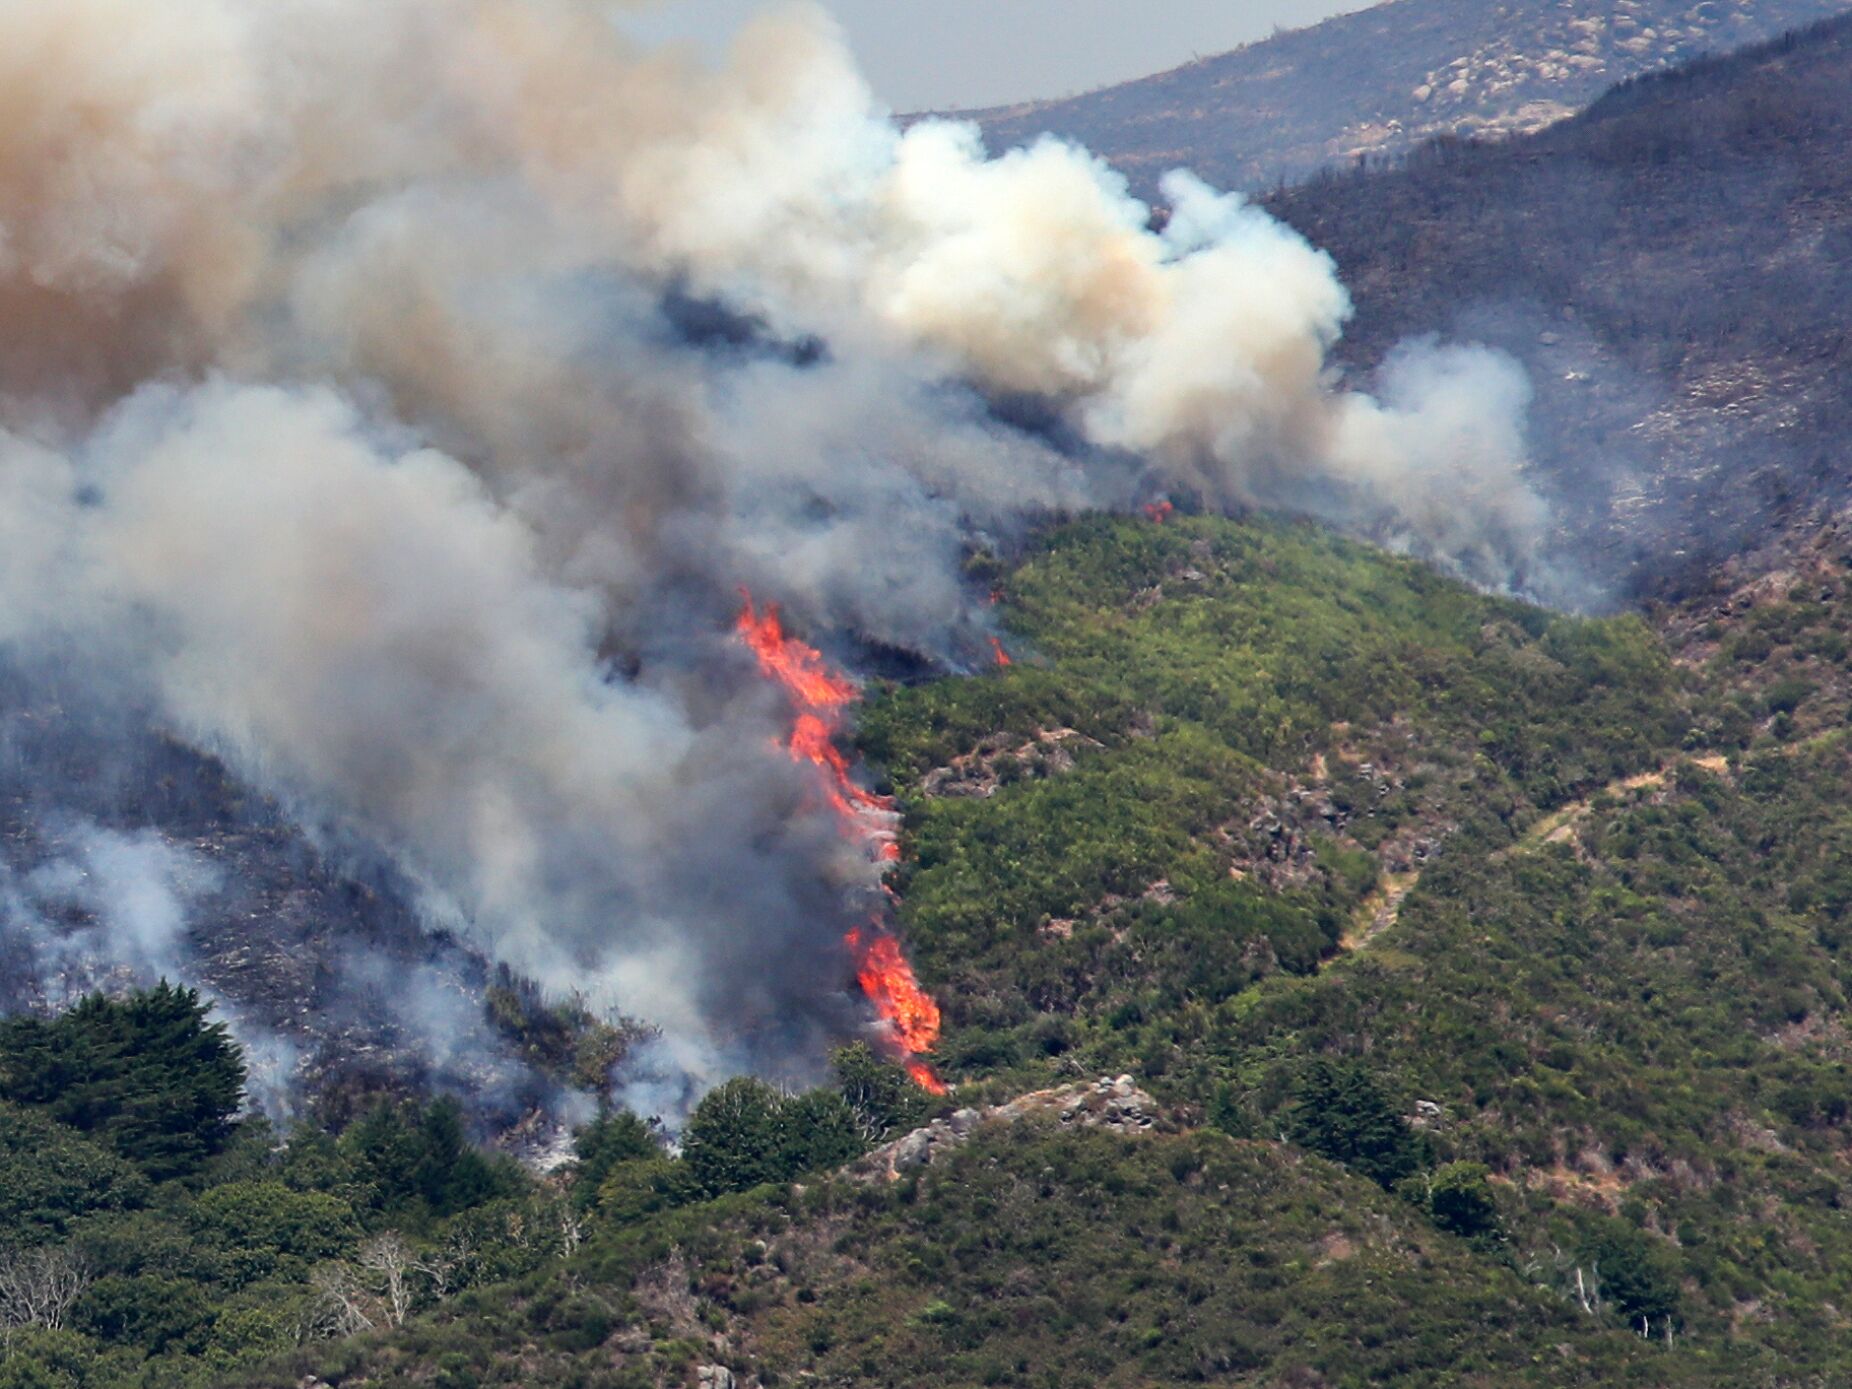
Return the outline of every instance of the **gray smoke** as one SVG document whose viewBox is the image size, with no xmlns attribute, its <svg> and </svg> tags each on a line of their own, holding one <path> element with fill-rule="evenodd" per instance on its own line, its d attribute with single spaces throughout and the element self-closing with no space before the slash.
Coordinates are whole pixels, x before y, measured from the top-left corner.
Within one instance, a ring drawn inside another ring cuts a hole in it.
<svg viewBox="0 0 1852 1389">
<path fill-rule="evenodd" d="M 1547 517 L 1522 475 L 1526 384 L 1504 358 L 1465 348 L 1413 347 L 1385 371 L 1377 397 L 1337 389 L 1325 361 L 1350 307 L 1330 260 L 1251 206 L 1176 175 L 1163 230 L 1102 163 L 1058 142 L 987 161 L 971 128 L 928 123 L 900 133 L 874 104 L 822 13 L 797 5 L 751 26 L 720 70 L 632 49 L 600 6 L 580 0 L 74 0 L 58 6 L 2 0 L 0 41 L 0 637 L 17 652 L 73 647 L 175 732 L 279 799 L 326 842 L 370 845 L 416 885 L 428 922 L 535 981 L 657 1025 L 656 1067 L 706 1083 L 747 1065 L 800 1075 L 857 1020 L 837 942 L 877 870 L 841 840 L 775 742 L 789 713 L 726 637 L 738 586 L 781 604 L 818 641 L 849 633 L 951 663 L 981 646 L 983 615 L 957 577 L 966 546 L 1053 512 L 1132 506 L 1159 490 L 1319 513 L 1498 586 L 1531 572 Z M 718 328 L 706 341 L 671 304 L 710 304 Z M 1049 428 L 1004 424 L 1002 403 L 1028 399 Z"/>
<path fill-rule="evenodd" d="M 202 979 L 187 931 L 196 906 L 218 889 L 220 876 L 215 866 L 150 830 L 126 833 L 81 820 L 53 827 L 53 835 L 65 852 L 22 873 L 0 864 L 0 947 L 9 975 L 31 981 L 30 995 L 19 1002 L 58 1012 L 89 993 L 152 985 L 163 979 L 201 989 L 245 1052 L 250 1100 L 276 1121 L 292 1116 L 300 1053 L 294 1042 L 251 1018 Z"/>
</svg>

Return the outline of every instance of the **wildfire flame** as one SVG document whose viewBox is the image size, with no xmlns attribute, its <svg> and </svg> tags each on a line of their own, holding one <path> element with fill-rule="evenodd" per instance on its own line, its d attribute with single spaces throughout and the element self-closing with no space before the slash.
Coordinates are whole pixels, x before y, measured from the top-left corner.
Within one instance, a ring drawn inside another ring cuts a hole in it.
<svg viewBox="0 0 1852 1389">
<path fill-rule="evenodd" d="M 995 657 L 995 663 L 998 668 L 1009 668 L 1014 662 L 997 637 L 991 636 L 990 641 Z"/>
<path fill-rule="evenodd" d="M 1164 524 L 1175 511 L 1174 505 L 1168 498 L 1144 505 L 1143 512 L 1155 524 Z"/>
<path fill-rule="evenodd" d="M 818 784 L 848 838 L 865 845 L 876 863 L 898 861 L 897 814 L 892 800 L 857 785 L 836 742 L 845 713 L 860 695 L 856 684 L 825 661 L 820 652 L 786 633 L 776 606 L 757 609 L 750 594 L 742 591 L 743 607 L 735 625 L 738 635 L 753 653 L 763 674 L 787 691 L 796 713 L 788 749 L 793 759 L 816 768 Z M 888 1023 L 910 1077 L 933 1094 L 946 1094 L 946 1087 L 922 1056 L 934 1050 L 940 1030 L 940 1011 L 935 1001 L 922 989 L 895 936 L 878 919 L 866 930 L 851 930 L 843 938 L 853 960 L 857 982 L 878 1015 Z"/>
</svg>

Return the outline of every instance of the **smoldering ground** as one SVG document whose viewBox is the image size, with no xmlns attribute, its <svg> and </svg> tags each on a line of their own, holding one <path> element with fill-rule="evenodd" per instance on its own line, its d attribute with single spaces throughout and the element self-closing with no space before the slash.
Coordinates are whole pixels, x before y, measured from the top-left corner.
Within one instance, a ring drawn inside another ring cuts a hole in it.
<svg viewBox="0 0 1852 1389">
<path fill-rule="evenodd" d="M 632 48 L 604 8 L 579 0 L 78 0 L 56 7 L 0 2 L 0 633 L 19 660 L 52 647 L 81 652 L 93 680 L 270 796 L 327 841 L 371 846 L 411 885 L 427 923 L 540 984 L 649 1021 L 694 1087 L 748 1066 L 801 1075 L 862 1018 L 846 994 L 842 934 L 879 870 L 840 838 L 777 741 L 789 714 L 728 640 L 726 618 L 744 584 L 824 645 L 856 640 L 954 665 L 983 647 L 984 614 L 958 578 L 972 536 L 1006 537 L 1048 513 L 1135 506 L 1157 493 L 1312 511 L 1499 586 L 1540 574 L 1547 511 L 1523 478 L 1525 382 L 1503 358 L 1470 348 L 1412 345 L 1384 371 L 1378 396 L 1336 390 L 1325 361 L 1350 309 L 1330 260 L 1251 206 L 1176 175 L 1163 228 L 1087 153 L 1052 141 L 990 161 L 971 129 L 927 122 L 901 133 L 875 105 L 821 11 L 800 4 L 751 25 L 718 69 Z"/>
</svg>

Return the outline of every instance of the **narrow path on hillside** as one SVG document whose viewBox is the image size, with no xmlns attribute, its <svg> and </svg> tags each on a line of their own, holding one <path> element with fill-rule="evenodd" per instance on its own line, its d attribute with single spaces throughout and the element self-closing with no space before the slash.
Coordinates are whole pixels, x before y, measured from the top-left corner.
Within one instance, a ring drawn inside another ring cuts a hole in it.
<svg viewBox="0 0 1852 1389">
<path fill-rule="evenodd" d="M 1602 798 L 1622 793 L 1662 788 L 1669 782 L 1679 762 L 1688 760 L 1696 766 L 1719 775 L 1727 775 L 1730 770 L 1728 759 L 1719 753 L 1708 756 L 1688 759 L 1681 758 L 1656 770 L 1616 780 L 1581 799 L 1564 806 L 1544 817 L 1534 825 L 1511 847 L 1501 852 L 1501 858 L 1532 851 L 1546 844 L 1567 842 L 1573 837 L 1576 824 L 1587 817 Z"/>
<path fill-rule="evenodd" d="M 1385 874 L 1375 889 L 1353 912 L 1349 926 L 1338 945 L 1339 956 L 1347 955 L 1363 949 L 1397 921 L 1402 903 L 1419 882 L 1420 871 Z"/>
<path fill-rule="evenodd" d="M 1553 843 L 1567 842 L 1574 838 L 1576 824 L 1588 816 L 1602 797 L 1663 787 L 1672 777 L 1677 761 L 1656 770 L 1619 779 L 1542 817 L 1512 845 L 1493 856 L 1499 861 Z M 1373 891 L 1357 907 L 1332 959 L 1332 963 L 1365 949 L 1398 921 L 1401 907 L 1420 881 L 1421 870 L 1384 874 Z M 1730 764 L 1721 753 L 1689 759 L 1694 765 L 1720 775 L 1729 774 Z"/>
</svg>

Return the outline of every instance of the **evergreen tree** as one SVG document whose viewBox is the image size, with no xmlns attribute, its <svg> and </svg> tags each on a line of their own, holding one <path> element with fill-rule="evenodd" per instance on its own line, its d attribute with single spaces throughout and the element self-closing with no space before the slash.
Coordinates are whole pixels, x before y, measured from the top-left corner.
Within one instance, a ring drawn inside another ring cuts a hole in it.
<svg viewBox="0 0 1852 1389">
<path fill-rule="evenodd" d="M 663 1157 L 662 1146 L 650 1124 L 628 1110 L 605 1110 L 575 1136 L 574 1150 L 579 1163 L 574 1192 L 575 1201 L 582 1206 L 590 1206 L 607 1179 L 616 1169 L 626 1164 Z"/>
<path fill-rule="evenodd" d="M 496 1172 L 486 1157 L 469 1143 L 464 1130 L 462 1106 L 454 1097 L 445 1096 L 432 1101 L 422 1115 L 418 1132 L 418 1156 L 413 1175 L 417 1191 L 435 1215 L 448 1215 L 478 1205 L 496 1195 L 500 1185 Z"/>
<path fill-rule="evenodd" d="M 1388 1189 L 1417 1170 L 1422 1159 L 1418 1142 L 1376 1078 L 1361 1064 L 1318 1058 L 1301 1075 L 1288 1118 L 1288 1136 L 1299 1145 L 1346 1166 Z"/>
<path fill-rule="evenodd" d="M 246 1073 L 242 1057 L 222 1023 L 206 1021 L 210 1008 L 196 991 L 162 983 L 119 1000 L 92 995 L 52 1022 L 19 1017 L 0 1025 L 0 1097 L 25 1106 L 42 1107 L 50 1116 L 98 1138 L 158 1180 L 187 1175 L 224 1145 L 242 1101 Z"/>
</svg>

